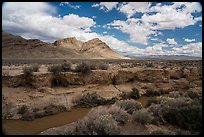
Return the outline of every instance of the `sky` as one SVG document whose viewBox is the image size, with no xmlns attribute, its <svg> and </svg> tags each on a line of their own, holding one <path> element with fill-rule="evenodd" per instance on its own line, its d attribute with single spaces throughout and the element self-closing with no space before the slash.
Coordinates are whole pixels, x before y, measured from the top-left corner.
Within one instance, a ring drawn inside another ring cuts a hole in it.
<svg viewBox="0 0 204 137">
<path fill-rule="evenodd" d="M 84 42 L 94 38 L 98 38 L 103 41 L 112 49 L 120 54 L 133 56 L 164 55 L 187 55 L 191 56 L 202 57 L 202 6 L 197 2 L 163 2 L 159 3 L 155 2 L 32 2 L 4 2 L 2 6 L 2 30 L 15 35 L 19 35 L 27 39 L 39 39 L 46 42 L 53 42 L 58 39 L 71 37 L 75 37 L 79 40 Z"/>
</svg>

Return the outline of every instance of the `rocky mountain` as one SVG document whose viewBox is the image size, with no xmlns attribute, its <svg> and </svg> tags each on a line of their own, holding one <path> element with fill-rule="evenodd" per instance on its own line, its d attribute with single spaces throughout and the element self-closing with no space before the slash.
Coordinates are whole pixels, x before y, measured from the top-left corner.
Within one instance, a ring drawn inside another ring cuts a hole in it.
<svg viewBox="0 0 204 137">
<path fill-rule="evenodd" d="M 78 40 L 74 37 L 57 40 L 53 43 L 48 43 L 35 39 L 29 39 L 29 40 L 22 38 L 23 37 L 13 35 L 2 31 L 2 58 L 66 58 L 73 59 L 71 58 L 80 59 L 127 59 L 127 57 L 125 57 L 113 51 L 108 45 L 97 38 L 88 41 L 83 43 L 83 42 Z"/>
<path fill-rule="evenodd" d="M 70 37 L 72 38 L 67 38 L 58 40 L 53 43 L 55 47 L 56 46 L 59 47 L 59 46 L 72 49 L 79 50 L 82 46 L 83 42 L 82 42 L 78 40 L 74 37 Z"/>
</svg>

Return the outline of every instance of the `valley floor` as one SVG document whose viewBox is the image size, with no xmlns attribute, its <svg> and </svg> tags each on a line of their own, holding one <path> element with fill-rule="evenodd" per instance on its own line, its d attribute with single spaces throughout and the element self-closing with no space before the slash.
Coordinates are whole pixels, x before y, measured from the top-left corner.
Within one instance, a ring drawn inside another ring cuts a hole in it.
<svg viewBox="0 0 204 137">
<path fill-rule="evenodd" d="M 106 104 L 110 106 L 117 104 L 117 101 L 127 100 L 128 99 L 123 97 L 132 92 L 134 88 L 139 92 L 140 98 L 138 101 L 142 104 L 143 108 L 148 110 L 155 105 L 153 104 L 147 107 L 148 100 L 153 96 L 155 100 L 165 100 L 169 98 L 180 98 L 184 97 L 193 100 L 196 98 L 200 99 L 202 91 L 202 61 L 149 61 L 127 60 L 68 60 L 72 64 L 71 69 L 75 69 L 78 64 L 85 61 L 88 64 L 98 64 L 96 63 L 108 64 L 108 68 L 103 70 L 99 69 L 94 70 L 89 74 L 85 75 L 73 71 L 69 72 L 65 72 L 55 75 L 48 71 L 48 67 L 53 65 L 56 60 L 46 61 L 48 60 L 40 60 L 36 63 L 35 59 L 31 61 L 27 60 L 3 60 L 2 73 L 2 112 L 3 126 L 7 134 L 59 134 L 64 134 L 68 127 L 76 125 L 77 118 L 73 121 L 65 123 L 59 123 L 55 125 L 49 126 L 25 133 L 11 130 L 11 127 L 18 124 L 12 121 L 9 124 L 9 120 L 33 120 L 31 121 L 26 121 L 27 123 L 38 120 L 36 123 L 43 121 L 43 118 L 49 117 L 52 122 L 52 116 L 63 114 L 59 117 L 65 117 L 69 118 L 74 116 L 70 112 L 75 112 L 77 106 L 85 95 L 92 97 L 92 96 L 104 99 L 104 102 L 114 102 Z M 128 114 L 128 122 L 122 125 L 118 124 L 121 129 L 120 134 L 150 134 L 154 131 L 161 130 L 166 131 L 170 134 L 176 134 L 176 126 L 174 126 L 170 123 L 156 125 L 151 122 L 145 125 L 133 120 L 133 114 Z M 34 72 L 32 76 L 27 79 L 26 80 L 23 74 L 23 67 L 30 66 L 34 63 L 40 64 L 39 72 Z M 61 64 L 67 61 L 62 60 L 54 64 Z M 86 109 L 83 114 L 86 115 L 90 109 Z M 189 95 L 192 91 L 195 96 L 195 98 Z M 62 82 L 58 82 L 53 84 L 53 79 Z M 60 126 L 65 125 L 58 128 L 52 128 L 52 126 Z M 45 131 L 45 132 L 42 131 L 48 128 L 51 128 Z M 20 127 L 23 128 L 22 122 Z M 89 105 L 90 102 L 85 102 Z M 160 103 L 155 104 L 160 106 Z M 71 133 L 67 131 L 66 133 Z"/>
</svg>

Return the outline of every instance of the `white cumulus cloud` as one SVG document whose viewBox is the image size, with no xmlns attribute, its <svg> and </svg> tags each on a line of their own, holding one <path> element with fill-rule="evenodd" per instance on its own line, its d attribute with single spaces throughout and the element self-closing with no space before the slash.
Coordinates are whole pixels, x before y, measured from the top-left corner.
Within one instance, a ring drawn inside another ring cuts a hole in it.
<svg viewBox="0 0 204 137">
<path fill-rule="evenodd" d="M 118 8 L 119 11 L 123 13 L 128 17 L 126 18 L 129 18 L 135 14 L 135 13 L 139 12 L 144 13 L 149 11 L 149 8 L 151 4 L 148 2 L 129 2 L 121 4 Z"/>
<path fill-rule="evenodd" d="M 183 40 L 187 42 L 192 42 L 196 40 L 194 39 L 190 39 L 187 38 Z"/>
<path fill-rule="evenodd" d="M 72 5 L 68 2 L 62 2 L 58 5 L 60 6 L 64 6 L 67 5 L 69 7 L 73 9 L 78 9 L 82 6 L 76 5 Z"/>
<path fill-rule="evenodd" d="M 113 8 L 117 8 L 116 7 L 118 3 L 119 2 L 99 2 L 101 3 L 93 4 L 92 7 L 101 7 L 99 9 L 103 10 L 108 12 L 109 11 L 113 9 Z"/>
<path fill-rule="evenodd" d="M 166 40 L 168 44 L 173 45 L 177 45 L 178 43 L 173 39 L 175 38 L 169 39 L 171 38 L 167 38 L 167 40 Z"/>
<path fill-rule="evenodd" d="M 69 14 L 59 18 L 52 15 L 54 13 L 50 12 L 50 10 L 54 10 L 56 9 L 52 6 L 46 3 L 41 3 L 36 2 L 32 3 L 13 3 L 7 2 L 9 3 L 4 3 L 3 8 L 2 26 L 4 30 L 13 33 L 17 33 L 22 35 L 23 37 L 28 38 L 38 38 L 42 40 L 48 41 L 52 41 L 55 39 L 59 38 L 72 37 L 72 36 L 79 37 L 82 39 L 86 40 L 86 37 L 92 36 L 93 34 L 91 31 L 91 27 L 95 26 L 96 24 L 93 20 L 92 18 L 85 17 L 81 17 L 77 15 L 73 14 Z M 32 8 L 28 7 L 32 5 Z"/>
</svg>

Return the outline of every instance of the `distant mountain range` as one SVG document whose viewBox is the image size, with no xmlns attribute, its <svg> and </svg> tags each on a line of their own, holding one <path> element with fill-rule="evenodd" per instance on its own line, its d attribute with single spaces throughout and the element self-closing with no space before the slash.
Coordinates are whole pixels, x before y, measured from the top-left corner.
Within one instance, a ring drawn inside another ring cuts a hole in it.
<svg viewBox="0 0 204 137">
<path fill-rule="evenodd" d="M 30 39 L 28 40 L 21 37 L 10 34 L 3 31 L 2 32 L 2 58 L 13 58 L 17 59 L 19 58 L 23 59 L 28 58 L 57 58 L 78 59 L 128 59 L 133 58 L 131 59 L 148 60 L 202 60 L 202 57 L 197 57 L 182 55 L 162 55 L 140 56 L 124 56 L 119 54 L 115 52 L 104 42 L 97 38 L 95 38 L 86 42 L 83 42 L 78 40 L 74 37 L 57 40 L 53 43 L 49 43 L 43 42 L 37 39 Z"/>
<path fill-rule="evenodd" d="M 183 55 L 152 55 L 148 56 L 136 56 L 138 57 L 132 56 L 126 56 L 128 57 L 136 59 L 145 60 L 202 60 L 202 57 L 198 57 Z"/>
<path fill-rule="evenodd" d="M 119 54 L 115 52 L 105 43 L 99 39 L 95 38 L 86 42 L 78 41 L 75 37 L 62 39 L 58 40 L 53 43 L 49 43 L 43 42 L 37 39 L 30 39 L 28 40 L 23 38 L 19 36 L 15 36 L 6 32 L 2 31 L 2 58 L 14 58 L 16 59 L 21 58 L 25 59 L 26 58 L 57 58 L 78 59 L 129 59 L 129 58 Z"/>
</svg>

